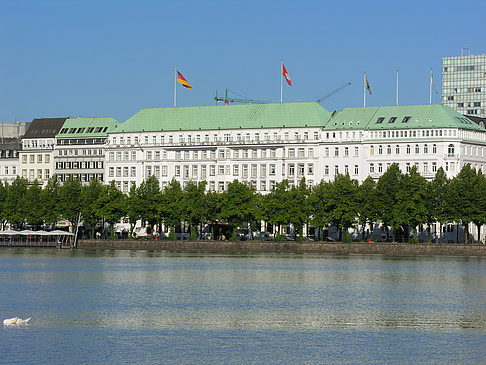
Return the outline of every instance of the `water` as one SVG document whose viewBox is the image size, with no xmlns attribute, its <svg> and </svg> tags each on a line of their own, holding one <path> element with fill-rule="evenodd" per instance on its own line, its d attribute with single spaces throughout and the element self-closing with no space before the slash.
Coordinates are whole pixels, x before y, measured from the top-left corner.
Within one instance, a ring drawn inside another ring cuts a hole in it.
<svg viewBox="0 0 486 365">
<path fill-rule="evenodd" d="M 0 319 L 16 316 L 32 318 L 30 326 L 0 327 L 0 355 L 2 364 L 143 363 L 185 364 L 204 363 L 238 364 L 245 363 L 273 364 L 360 363 L 486 363 L 486 259 L 441 257 L 391 258 L 380 256 L 244 255 L 182 254 L 118 251 L 93 252 L 87 251 L 4 249 L 0 251 Z"/>
</svg>

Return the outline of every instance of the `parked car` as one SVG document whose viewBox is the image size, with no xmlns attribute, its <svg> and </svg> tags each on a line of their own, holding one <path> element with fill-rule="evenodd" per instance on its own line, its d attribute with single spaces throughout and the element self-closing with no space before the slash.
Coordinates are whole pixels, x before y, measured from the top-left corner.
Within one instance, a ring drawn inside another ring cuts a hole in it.
<svg viewBox="0 0 486 365">
<path fill-rule="evenodd" d="M 273 239 L 273 238 L 269 232 L 259 232 L 254 236 L 254 240 L 263 241 L 272 241 Z"/>
</svg>

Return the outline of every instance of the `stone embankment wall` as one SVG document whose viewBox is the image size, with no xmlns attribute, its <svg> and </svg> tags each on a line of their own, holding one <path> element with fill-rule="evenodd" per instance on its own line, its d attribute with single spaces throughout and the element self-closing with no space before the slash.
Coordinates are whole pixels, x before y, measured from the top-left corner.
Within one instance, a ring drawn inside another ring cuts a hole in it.
<svg viewBox="0 0 486 365">
<path fill-rule="evenodd" d="M 376 254 L 398 256 L 440 255 L 449 256 L 486 256 L 486 245 L 436 244 L 413 244 L 391 243 L 323 243 L 271 242 L 245 241 L 241 242 L 221 241 L 173 241 L 163 240 L 159 241 L 151 240 L 82 240 L 78 242 L 78 249 L 117 250 L 138 250 L 184 252 L 191 253 L 198 252 L 221 253 L 264 253 L 307 254 Z"/>
</svg>

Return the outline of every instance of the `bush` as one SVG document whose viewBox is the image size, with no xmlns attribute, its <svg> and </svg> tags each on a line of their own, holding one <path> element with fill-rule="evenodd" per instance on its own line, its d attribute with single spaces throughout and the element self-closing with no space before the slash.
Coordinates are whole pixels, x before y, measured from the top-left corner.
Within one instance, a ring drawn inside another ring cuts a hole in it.
<svg viewBox="0 0 486 365">
<path fill-rule="evenodd" d="M 413 236 L 411 242 L 413 244 L 418 244 L 419 242 L 417 237 L 415 236 Z"/>
<path fill-rule="evenodd" d="M 279 242 L 285 241 L 285 239 L 279 234 L 281 233 L 277 233 L 274 239 L 274 241 Z"/>
<path fill-rule="evenodd" d="M 351 242 L 351 238 L 350 233 L 346 230 L 345 232 L 344 230 L 343 237 L 343 242 L 349 243 Z"/>
<path fill-rule="evenodd" d="M 177 240 L 177 239 L 172 228 L 171 228 L 169 232 L 168 239 L 169 240 Z"/>
</svg>

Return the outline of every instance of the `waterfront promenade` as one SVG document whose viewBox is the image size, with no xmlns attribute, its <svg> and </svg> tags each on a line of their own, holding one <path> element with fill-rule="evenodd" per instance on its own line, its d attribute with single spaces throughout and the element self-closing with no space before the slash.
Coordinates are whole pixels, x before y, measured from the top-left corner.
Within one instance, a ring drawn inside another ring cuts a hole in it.
<svg viewBox="0 0 486 365">
<path fill-rule="evenodd" d="M 276 242 L 242 241 L 235 242 L 229 241 L 203 241 L 179 240 L 175 241 L 165 240 L 79 240 L 78 249 L 113 250 L 139 250 L 162 251 L 190 253 L 197 252 L 220 253 L 270 253 L 303 254 L 374 254 L 396 256 L 415 256 L 430 255 L 453 256 L 486 256 L 486 245 L 468 244 L 420 244 L 398 243 L 354 243 L 303 242 Z"/>
</svg>

